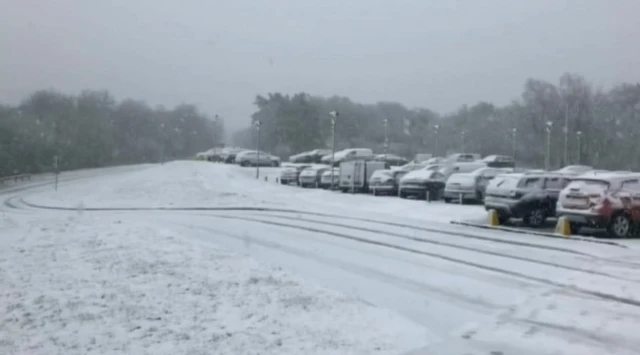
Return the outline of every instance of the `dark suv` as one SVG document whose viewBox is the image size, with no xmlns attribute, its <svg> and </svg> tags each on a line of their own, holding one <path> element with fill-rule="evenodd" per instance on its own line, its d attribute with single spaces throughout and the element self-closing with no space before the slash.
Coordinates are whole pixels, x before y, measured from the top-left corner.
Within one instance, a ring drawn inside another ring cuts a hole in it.
<svg viewBox="0 0 640 355">
<path fill-rule="evenodd" d="M 544 173 L 525 174 L 507 174 L 499 175 L 490 182 L 486 189 L 484 206 L 486 210 L 495 209 L 498 213 L 498 219 L 501 224 L 506 222 L 511 218 L 522 218 L 525 225 L 536 227 L 543 226 L 547 218 L 555 216 L 555 210 L 560 191 L 570 182 L 570 177 L 558 174 Z"/>
</svg>

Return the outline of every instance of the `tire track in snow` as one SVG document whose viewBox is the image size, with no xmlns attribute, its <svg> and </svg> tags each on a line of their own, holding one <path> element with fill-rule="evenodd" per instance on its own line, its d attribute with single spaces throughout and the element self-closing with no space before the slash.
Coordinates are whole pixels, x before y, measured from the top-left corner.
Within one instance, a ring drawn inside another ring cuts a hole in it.
<svg viewBox="0 0 640 355">
<path fill-rule="evenodd" d="M 476 311 L 480 311 L 488 309 L 496 311 L 504 310 L 504 306 L 492 303 L 482 298 L 470 296 L 419 282 L 393 274 L 388 273 L 368 267 L 344 261 L 334 258 L 323 256 L 274 242 L 252 238 L 251 243 L 267 248 L 273 249 L 338 268 L 345 271 L 369 278 L 373 278 L 386 283 L 393 284 L 404 290 L 421 295 L 425 293 L 433 294 L 441 300 L 450 304 L 453 299 L 457 303 L 462 303 L 465 308 L 472 308 Z M 206 226 L 188 224 L 177 222 L 172 222 L 175 224 L 185 228 L 193 228 L 213 232 L 217 235 L 220 235 L 241 241 L 246 242 L 246 236 L 232 233 L 227 230 L 222 230 Z"/>
<path fill-rule="evenodd" d="M 578 251 L 572 249 L 519 241 L 497 238 L 462 232 L 443 229 L 429 228 L 406 224 L 376 220 L 366 218 L 352 217 L 322 213 L 270 207 L 253 207 L 239 206 L 217 207 L 204 207 L 86 207 L 82 209 L 85 211 L 240 211 L 271 212 L 301 214 L 324 217 L 329 217 L 338 219 L 353 220 L 405 228 L 428 232 L 443 234 L 456 237 L 468 238 L 505 244 L 548 250 L 557 251 L 572 254 L 593 257 L 599 257 L 595 255 Z M 72 207 L 43 205 L 27 201 L 22 196 L 19 201 L 30 208 L 69 211 L 74 211 L 78 208 Z M 590 242 L 605 244 L 622 248 L 627 248 L 627 246 L 611 242 L 595 241 Z M 568 238 L 562 240 L 578 242 L 582 240 Z M 640 264 L 632 263 L 634 265 L 640 268 Z"/>
<path fill-rule="evenodd" d="M 630 279 L 608 273 L 561 264 L 546 261 L 538 259 L 519 256 L 499 252 L 476 248 L 448 242 L 411 236 L 394 232 L 384 231 L 377 229 L 361 227 L 339 223 L 325 221 L 321 221 L 305 218 L 296 217 L 294 221 L 300 221 L 317 224 L 334 226 L 349 229 L 361 231 L 400 238 L 418 242 L 443 246 L 495 256 L 521 261 L 529 262 L 562 269 L 607 277 L 618 280 L 639 283 L 639 280 Z M 261 213 L 257 216 L 288 220 L 293 220 L 294 218 L 290 217 L 265 213 Z"/>
<path fill-rule="evenodd" d="M 640 301 L 633 299 L 593 290 L 589 290 L 584 288 L 547 279 L 527 274 L 520 272 L 487 265 L 421 250 L 406 247 L 393 244 L 350 235 L 342 233 L 334 232 L 315 228 L 264 220 L 253 218 L 228 215 L 210 215 L 210 217 L 216 218 L 241 220 L 269 225 L 318 233 L 374 245 L 403 251 L 415 254 L 422 255 L 464 265 L 471 267 L 503 274 L 515 277 L 545 285 L 556 287 L 599 298 L 604 300 L 617 302 L 637 307 L 640 307 Z"/>
</svg>

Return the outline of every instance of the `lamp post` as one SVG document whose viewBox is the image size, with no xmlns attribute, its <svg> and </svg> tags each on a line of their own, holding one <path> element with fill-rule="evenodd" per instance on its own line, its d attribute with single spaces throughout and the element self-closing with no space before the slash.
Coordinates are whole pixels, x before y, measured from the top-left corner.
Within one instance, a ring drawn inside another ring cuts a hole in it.
<svg viewBox="0 0 640 355">
<path fill-rule="evenodd" d="M 465 136 L 466 132 L 465 131 L 461 131 L 461 149 L 460 153 L 464 153 L 465 149 Z"/>
<path fill-rule="evenodd" d="M 512 128 L 512 156 L 515 162 L 516 156 L 516 147 L 517 149 L 516 140 L 516 136 L 517 130 L 516 128 Z"/>
<path fill-rule="evenodd" d="M 335 131 L 336 121 L 340 114 L 336 111 L 330 111 L 329 115 L 331 119 L 332 133 L 332 148 L 331 169 L 331 187 L 333 190 L 334 186 L 334 174 L 333 172 L 335 161 L 334 162 L 335 156 Z"/>
<path fill-rule="evenodd" d="M 163 123 L 161 123 L 160 128 L 161 126 L 162 136 L 162 140 L 161 159 L 161 164 L 164 164 L 165 157 L 166 143 L 166 137 L 165 124 Z"/>
<path fill-rule="evenodd" d="M 568 165 L 568 151 L 569 129 L 569 104 L 567 103 L 565 107 L 565 120 L 563 129 L 564 137 L 564 149 L 563 160 L 564 166 Z"/>
<path fill-rule="evenodd" d="M 432 127 L 434 128 L 435 136 L 435 152 L 434 152 L 437 157 L 438 151 L 438 137 L 440 125 L 438 124 L 436 124 Z"/>
<path fill-rule="evenodd" d="M 547 142 L 546 146 L 545 163 L 545 170 L 549 171 L 550 167 L 550 162 L 551 142 L 551 135 L 553 124 L 553 122 L 549 121 L 546 122 Z"/>
<path fill-rule="evenodd" d="M 254 123 L 255 126 L 257 131 L 257 154 L 256 173 L 256 179 L 259 179 L 260 156 L 260 131 L 261 121 L 257 119 Z"/>
<path fill-rule="evenodd" d="M 581 131 L 577 131 L 576 133 L 577 137 L 577 164 L 580 164 L 581 162 L 581 139 L 582 133 Z"/>
<path fill-rule="evenodd" d="M 213 147 L 213 154 L 215 160 L 216 154 L 216 147 L 218 143 L 216 136 L 218 132 L 219 115 L 217 114 L 215 114 L 214 122 L 213 141 L 214 146 Z"/>
<path fill-rule="evenodd" d="M 384 145 L 384 159 L 385 163 L 387 162 L 388 146 L 389 146 L 388 141 L 388 120 L 386 117 L 383 121 L 384 125 L 385 138 Z"/>
</svg>

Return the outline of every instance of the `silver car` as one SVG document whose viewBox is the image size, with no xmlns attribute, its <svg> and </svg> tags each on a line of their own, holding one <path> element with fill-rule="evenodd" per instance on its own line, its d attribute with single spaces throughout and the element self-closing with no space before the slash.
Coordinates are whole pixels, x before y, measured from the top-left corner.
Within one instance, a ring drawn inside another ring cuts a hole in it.
<svg viewBox="0 0 640 355">
<path fill-rule="evenodd" d="M 460 173 L 452 174 L 447 180 L 445 187 L 443 198 L 445 202 L 450 202 L 453 200 L 461 202 L 473 201 L 474 202 L 483 202 L 486 187 L 491 180 L 500 174 L 511 172 L 514 169 L 504 168 L 497 168 L 483 167 L 468 173 Z"/>
<path fill-rule="evenodd" d="M 320 186 L 322 174 L 330 168 L 328 166 L 320 167 L 314 166 L 303 170 L 300 172 L 298 180 L 299 182 L 299 186 L 303 187 L 316 187 Z"/>
<path fill-rule="evenodd" d="M 280 159 L 278 158 L 263 152 L 251 151 L 244 151 L 246 152 L 239 153 L 236 157 L 236 163 L 242 166 L 276 166 L 276 167 L 280 165 Z"/>
</svg>

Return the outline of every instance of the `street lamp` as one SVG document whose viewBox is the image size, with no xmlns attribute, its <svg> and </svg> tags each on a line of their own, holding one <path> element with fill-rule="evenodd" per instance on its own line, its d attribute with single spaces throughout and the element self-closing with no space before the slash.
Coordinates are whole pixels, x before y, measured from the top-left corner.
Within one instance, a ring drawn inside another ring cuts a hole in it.
<svg viewBox="0 0 640 355">
<path fill-rule="evenodd" d="M 384 150 L 384 158 L 385 164 L 387 161 L 387 156 L 389 143 L 388 145 L 388 119 L 386 118 L 383 120 L 385 133 Z"/>
<path fill-rule="evenodd" d="M 254 123 L 255 126 L 257 131 L 257 155 L 256 174 L 256 179 L 259 179 L 259 175 L 260 157 L 260 131 L 261 121 L 257 119 Z"/>
<path fill-rule="evenodd" d="M 550 159 L 551 139 L 551 135 L 553 124 L 553 122 L 549 121 L 546 122 L 547 142 L 546 146 L 545 163 L 545 170 L 549 171 L 550 167 Z"/>
<path fill-rule="evenodd" d="M 516 136 L 517 130 L 516 128 L 512 128 L 512 157 L 514 160 L 515 162 L 516 156 Z"/>
<path fill-rule="evenodd" d="M 333 170 L 335 162 L 334 163 L 335 155 L 335 129 L 336 121 L 340 114 L 336 111 L 330 111 L 329 115 L 331 119 L 332 133 L 332 148 L 331 169 L 331 188 L 334 188 L 334 175 Z"/>
<path fill-rule="evenodd" d="M 438 151 L 438 135 L 440 127 L 440 125 L 438 124 L 436 124 L 432 127 L 434 128 L 435 136 L 435 152 L 434 152 L 437 157 Z"/>
<path fill-rule="evenodd" d="M 577 131 L 576 133 L 577 137 L 577 164 L 580 164 L 581 160 L 581 141 L 582 133 L 581 131 Z"/>
<path fill-rule="evenodd" d="M 464 153 L 465 151 L 465 136 L 466 132 L 465 131 L 461 131 L 461 149 L 460 153 Z"/>
<path fill-rule="evenodd" d="M 163 123 L 161 123 L 160 128 L 161 126 L 162 136 L 162 140 L 161 159 L 161 164 L 164 164 L 165 157 L 166 143 L 166 137 L 165 124 Z"/>
<path fill-rule="evenodd" d="M 217 132 L 218 128 L 219 115 L 215 113 L 214 122 L 213 141 L 213 149 L 214 159 L 216 156 L 216 146 L 218 143 L 216 137 Z"/>
</svg>

